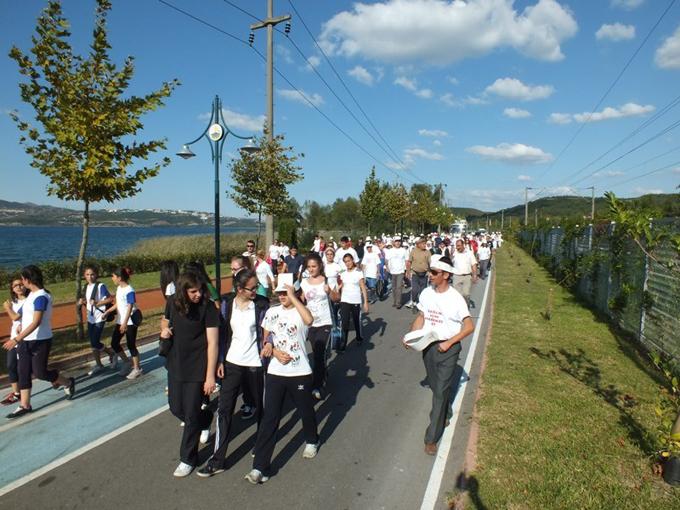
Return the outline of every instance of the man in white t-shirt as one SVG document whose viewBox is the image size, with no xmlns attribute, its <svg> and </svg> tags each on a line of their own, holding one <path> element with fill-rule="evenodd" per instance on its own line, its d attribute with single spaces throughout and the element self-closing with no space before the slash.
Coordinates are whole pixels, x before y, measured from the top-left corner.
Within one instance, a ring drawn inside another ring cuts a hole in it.
<svg viewBox="0 0 680 510">
<path fill-rule="evenodd" d="M 455 372 L 461 350 L 461 341 L 475 330 L 465 299 L 448 283 L 454 270 L 448 257 L 442 257 L 431 264 L 430 271 L 431 285 L 420 293 L 418 305 L 419 313 L 411 327 L 411 331 L 421 330 L 434 333 L 436 340 L 423 350 L 423 359 L 430 388 L 433 394 L 430 422 L 425 434 L 425 454 L 435 455 L 437 451 L 437 444 L 451 416 L 451 394 L 453 390 Z"/>
<path fill-rule="evenodd" d="M 401 246 L 401 239 L 397 237 L 393 242 L 393 247 L 385 252 L 386 262 L 386 266 L 391 276 L 393 296 L 393 306 L 398 309 L 402 307 L 402 301 L 403 279 L 406 268 L 406 264 L 408 256 L 406 249 Z"/>
<path fill-rule="evenodd" d="M 453 287 L 460 292 L 470 305 L 471 284 L 477 282 L 477 260 L 472 250 L 466 250 L 462 239 L 458 239 L 456 242 L 452 260 L 454 269 L 453 276 Z"/>
<path fill-rule="evenodd" d="M 340 241 L 341 247 L 336 250 L 335 259 L 338 263 L 342 264 L 343 258 L 346 253 L 352 254 L 355 264 L 359 264 L 360 260 L 356 251 L 351 245 L 350 242 L 349 237 L 343 236 Z"/>
<path fill-rule="evenodd" d="M 378 300 L 375 293 L 376 289 L 378 274 L 378 270 L 380 263 L 380 256 L 375 252 L 373 244 L 371 242 L 367 242 L 365 246 L 365 253 L 361 263 L 361 268 L 364 275 L 368 292 L 369 303 L 373 304 Z"/>
<path fill-rule="evenodd" d="M 272 245 L 270 245 L 268 252 L 270 258 L 272 262 L 272 269 L 275 271 L 282 250 L 281 249 L 280 242 L 277 240 L 275 240 Z"/>
<path fill-rule="evenodd" d="M 490 240 L 489 243 L 483 242 L 478 249 L 477 255 L 479 260 L 479 275 L 482 280 L 486 279 L 487 274 L 488 272 L 489 262 L 491 258 L 491 250 L 489 247 Z"/>
</svg>

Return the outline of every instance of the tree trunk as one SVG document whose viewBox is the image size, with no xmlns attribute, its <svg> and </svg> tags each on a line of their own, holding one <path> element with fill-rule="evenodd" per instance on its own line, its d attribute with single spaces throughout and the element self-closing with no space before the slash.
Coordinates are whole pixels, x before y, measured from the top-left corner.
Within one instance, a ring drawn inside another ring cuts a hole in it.
<svg viewBox="0 0 680 510">
<path fill-rule="evenodd" d="M 256 241 L 256 251 L 260 250 L 259 249 L 259 245 L 261 234 L 261 225 L 262 209 L 261 206 L 258 210 L 258 229 Z"/>
<path fill-rule="evenodd" d="M 81 244 L 77 261 L 75 277 L 76 303 L 77 329 L 77 337 L 78 341 L 83 341 L 84 337 L 84 328 L 82 312 L 82 308 L 79 302 L 83 293 L 81 276 L 82 274 L 82 268 L 87 247 L 89 231 L 89 202 L 85 200 L 84 204 L 83 219 L 82 223 L 83 227 Z"/>
</svg>

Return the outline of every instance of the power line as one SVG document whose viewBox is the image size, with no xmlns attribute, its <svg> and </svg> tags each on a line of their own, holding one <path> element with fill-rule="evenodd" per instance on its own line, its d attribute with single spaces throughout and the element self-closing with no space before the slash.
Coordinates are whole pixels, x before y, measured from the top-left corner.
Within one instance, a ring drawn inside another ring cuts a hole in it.
<svg viewBox="0 0 680 510">
<path fill-rule="evenodd" d="M 632 62 L 644 46 L 658 26 L 677 0 L 670 0 L 669 4 L 647 34 L 641 43 L 633 53 L 621 70 L 615 79 L 602 96 L 590 113 L 586 121 L 580 126 L 545 172 L 538 177 L 537 182 L 544 177 L 555 165 L 560 158 L 569 148 L 584 128 L 587 122 L 602 104 L 611 91 L 617 84 Z"/>
<path fill-rule="evenodd" d="M 274 67 L 275 72 L 291 87 L 313 108 L 352 143 L 369 157 L 399 178 L 404 178 L 416 185 L 416 182 L 401 175 L 371 153 L 344 130 L 326 114 L 285 76 L 275 65 Z M 225 31 L 198 17 L 190 13 L 171 4 L 165 0 L 158 0 L 159 2 L 196 21 L 251 48 L 262 60 L 266 61 L 266 57 L 261 52 L 255 48 L 250 46 L 248 42 L 230 33 Z"/>
<path fill-rule="evenodd" d="M 680 160 L 679 160 L 672 163 L 645 173 L 618 182 L 611 185 L 611 189 L 619 186 L 633 181 L 668 169 L 672 167 L 680 164 Z"/>
</svg>

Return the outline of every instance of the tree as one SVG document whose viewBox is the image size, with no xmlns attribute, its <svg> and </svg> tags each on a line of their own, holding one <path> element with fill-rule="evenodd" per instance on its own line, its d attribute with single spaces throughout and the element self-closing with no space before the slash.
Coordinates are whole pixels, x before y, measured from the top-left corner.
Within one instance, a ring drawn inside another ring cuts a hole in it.
<svg viewBox="0 0 680 510">
<path fill-rule="evenodd" d="M 36 126 L 22 119 L 16 111 L 10 114 L 22 133 L 20 142 L 31 159 L 31 165 L 49 178 L 48 193 L 63 200 L 83 202 L 83 234 L 76 267 L 76 304 L 83 294 L 81 276 L 88 240 L 90 204 L 102 201 L 112 202 L 138 194 L 142 183 L 159 172 L 160 168 L 169 164 L 169 158 L 163 158 L 160 162 L 128 174 L 128 168 L 138 159 L 145 160 L 153 153 L 165 148 L 165 139 L 140 142 L 129 140 L 143 127 L 139 117 L 158 108 L 179 83 L 175 80 L 163 83 L 160 89 L 141 97 L 122 98 L 134 74 L 133 58 L 128 56 L 120 69 L 110 61 L 106 17 L 111 7 L 110 0 L 97 0 L 92 43 L 87 57 L 74 54 L 69 41 L 69 21 L 63 17 L 60 2 L 52 0 L 38 19 L 30 55 L 13 46 L 8 56 L 18 63 L 20 73 L 28 80 L 19 84 L 21 99 L 35 110 Z M 76 305 L 79 340 L 83 337 L 82 309 Z"/>
<path fill-rule="evenodd" d="M 411 219 L 414 221 L 416 229 L 420 230 L 420 233 L 424 233 L 425 228 L 425 224 L 434 223 L 436 213 L 437 203 L 434 198 L 432 191 L 432 187 L 428 184 L 413 184 L 410 191 L 411 213 Z"/>
<path fill-rule="evenodd" d="M 237 205 L 251 214 L 258 213 L 258 223 L 257 246 L 259 247 L 262 214 L 266 214 L 276 216 L 284 213 L 289 203 L 290 198 L 286 187 L 302 179 L 303 175 L 298 171 L 302 168 L 295 165 L 296 160 L 305 155 L 291 152 L 294 148 L 283 146 L 284 137 L 280 135 L 274 136 L 270 142 L 265 134 L 256 141 L 260 150 L 252 153 L 242 152 L 240 158 L 233 161 L 231 166 L 232 184 L 232 192 L 227 192 Z"/>
<path fill-rule="evenodd" d="M 397 228 L 397 224 L 407 218 L 409 213 L 409 195 L 405 187 L 400 182 L 393 185 L 387 185 L 383 192 L 384 196 L 383 204 L 389 218 L 394 223 L 394 232 Z"/>
<path fill-rule="evenodd" d="M 374 220 L 375 220 L 382 208 L 382 196 L 380 183 L 375 176 L 375 166 L 373 166 L 369 175 L 365 182 L 364 190 L 360 194 L 360 208 L 361 214 L 367 223 L 367 234 L 371 235 L 371 227 Z"/>
</svg>

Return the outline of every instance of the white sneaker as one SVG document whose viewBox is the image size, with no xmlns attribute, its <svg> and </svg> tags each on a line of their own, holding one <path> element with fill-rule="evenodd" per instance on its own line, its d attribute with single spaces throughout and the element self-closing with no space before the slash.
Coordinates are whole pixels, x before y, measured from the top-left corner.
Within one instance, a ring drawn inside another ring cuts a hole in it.
<svg viewBox="0 0 680 510">
<path fill-rule="evenodd" d="M 269 478 L 261 473 L 258 469 L 253 469 L 243 477 L 251 483 L 256 485 L 268 481 Z"/>
<path fill-rule="evenodd" d="M 190 465 L 183 462 L 180 462 L 180 463 L 175 470 L 173 474 L 173 476 L 178 477 L 185 477 L 189 475 L 190 475 L 194 468 L 194 467 Z"/>
<path fill-rule="evenodd" d="M 201 431 L 201 432 L 199 440 L 201 444 L 207 444 L 209 440 L 210 436 L 210 429 L 205 429 Z"/>
<path fill-rule="evenodd" d="M 141 376 L 143 372 L 144 371 L 140 368 L 133 368 L 127 376 L 126 378 L 129 380 L 135 379 Z"/>
<path fill-rule="evenodd" d="M 88 376 L 93 376 L 101 372 L 104 368 L 102 365 L 96 365 L 88 372 Z"/>
<path fill-rule="evenodd" d="M 317 454 L 318 450 L 318 443 L 316 444 L 311 444 L 307 443 L 304 449 L 302 457 L 308 459 L 314 458 Z"/>
<path fill-rule="evenodd" d="M 184 427 L 185 426 L 185 422 L 183 421 L 180 422 L 180 427 Z"/>
<path fill-rule="evenodd" d="M 409 308 L 413 308 L 414 305 L 413 301 L 409 301 L 408 303 L 404 305 L 405 307 Z"/>
</svg>

